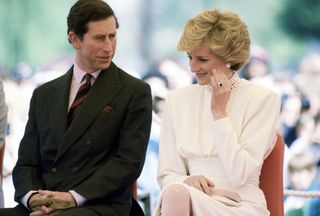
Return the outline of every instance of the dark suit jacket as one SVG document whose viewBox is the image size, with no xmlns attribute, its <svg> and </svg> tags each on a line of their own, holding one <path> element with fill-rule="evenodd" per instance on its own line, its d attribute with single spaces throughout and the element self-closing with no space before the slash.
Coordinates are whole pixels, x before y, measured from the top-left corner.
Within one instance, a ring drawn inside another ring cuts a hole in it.
<svg viewBox="0 0 320 216">
<path fill-rule="evenodd" d="M 122 204 L 126 205 L 130 204 L 131 197 L 129 185 L 137 179 L 140 174 L 144 162 L 151 124 L 152 102 L 150 87 L 144 82 L 129 75 L 112 63 L 108 69 L 103 70 L 97 78 L 80 110 L 71 125 L 67 128 L 67 114 L 69 93 L 72 76 L 72 68 L 64 75 L 35 89 L 30 104 L 29 117 L 23 138 L 20 144 L 18 161 L 13 171 L 13 179 L 15 187 L 15 201 L 20 202 L 21 197 L 31 190 L 46 189 L 56 191 L 63 191 L 74 190 L 83 196 L 88 200 L 87 205 L 104 215 L 109 204 Z"/>
</svg>

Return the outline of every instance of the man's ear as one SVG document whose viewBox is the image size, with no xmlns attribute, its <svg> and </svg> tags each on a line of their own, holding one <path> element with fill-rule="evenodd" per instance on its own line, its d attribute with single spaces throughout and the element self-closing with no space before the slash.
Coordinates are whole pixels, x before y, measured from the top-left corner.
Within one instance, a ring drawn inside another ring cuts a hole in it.
<svg viewBox="0 0 320 216">
<path fill-rule="evenodd" d="M 68 34 L 68 39 L 69 41 L 75 49 L 81 48 L 80 47 L 80 39 L 74 32 L 70 31 Z"/>
</svg>

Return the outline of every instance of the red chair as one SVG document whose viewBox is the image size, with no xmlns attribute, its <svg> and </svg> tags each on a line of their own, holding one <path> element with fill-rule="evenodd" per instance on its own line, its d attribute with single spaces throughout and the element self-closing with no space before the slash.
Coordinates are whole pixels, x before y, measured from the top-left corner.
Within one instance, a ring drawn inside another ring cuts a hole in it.
<svg viewBox="0 0 320 216">
<path fill-rule="evenodd" d="M 141 207 L 138 202 L 138 196 L 137 181 L 136 181 L 131 185 L 132 199 L 132 204 L 131 209 L 130 216 L 145 216 L 143 209 Z"/>
<path fill-rule="evenodd" d="M 139 199 L 138 198 L 138 192 L 137 185 L 137 181 L 136 181 L 132 184 L 131 188 L 132 186 L 132 195 L 135 200 Z"/>
<path fill-rule="evenodd" d="M 3 178 L 3 163 L 4 155 L 5 147 L 5 143 L 0 149 L 0 183 L 2 182 Z"/>
<path fill-rule="evenodd" d="M 282 136 L 278 134 L 276 143 L 274 148 L 268 157 L 264 161 L 260 177 L 260 187 L 264 193 L 266 198 L 268 210 L 270 211 L 271 216 L 284 216 L 284 199 L 283 176 L 283 171 L 284 149 L 284 144 L 285 146 L 284 140 Z"/>
</svg>

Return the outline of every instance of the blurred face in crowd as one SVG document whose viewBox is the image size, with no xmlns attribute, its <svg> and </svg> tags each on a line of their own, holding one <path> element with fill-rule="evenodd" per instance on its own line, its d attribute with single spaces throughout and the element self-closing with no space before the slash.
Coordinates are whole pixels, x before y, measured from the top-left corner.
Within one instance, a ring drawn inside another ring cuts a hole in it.
<svg viewBox="0 0 320 216">
<path fill-rule="evenodd" d="M 312 169 L 306 169 L 296 170 L 291 173 L 291 182 L 294 189 L 301 190 L 307 189 L 309 187 L 315 176 L 316 171 L 313 167 Z"/>
<path fill-rule="evenodd" d="M 226 68 L 224 61 L 223 61 L 219 58 L 210 52 L 206 45 L 207 44 L 204 44 L 200 46 L 187 53 L 189 58 L 189 64 L 191 68 L 191 70 L 195 75 L 199 84 L 202 85 L 210 85 L 211 83 L 212 70 L 214 69 L 218 69 L 217 73 L 225 73 L 225 74 L 229 79 L 232 77 L 233 73 L 230 69 Z"/>
<path fill-rule="evenodd" d="M 110 65 L 115 53 L 117 41 L 116 36 L 116 19 L 112 16 L 105 19 L 98 21 L 92 21 L 88 23 L 88 31 L 84 34 L 82 39 L 77 36 L 74 32 L 69 32 L 69 39 L 76 50 L 76 62 L 79 67 L 84 71 L 89 73 L 108 68 Z"/>
<path fill-rule="evenodd" d="M 268 72 L 268 66 L 264 63 L 261 61 L 257 59 L 252 59 L 249 64 L 248 66 L 248 70 L 249 76 L 250 78 L 259 77 L 265 76 Z"/>
</svg>

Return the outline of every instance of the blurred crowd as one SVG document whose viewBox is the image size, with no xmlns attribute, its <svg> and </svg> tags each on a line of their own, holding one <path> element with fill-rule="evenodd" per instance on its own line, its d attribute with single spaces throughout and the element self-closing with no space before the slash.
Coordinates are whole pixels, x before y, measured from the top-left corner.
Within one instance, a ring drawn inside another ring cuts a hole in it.
<svg viewBox="0 0 320 216">
<path fill-rule="evenodd" d="M 266 50 L 258 46 L 253 46 L 249 63 L 239 72 L 241 77 L 271 88 L 279 94 L 282 100 L 281 115 L 281 122 L 279 122 L 279 132 L 284 138 L 286 144 L 285 155 L 285 187 L 288 189 L 308 191 L 320 190 L 320 100 L 320 52 L 311 52 L 303 57 L 297 65 L 289 70 L 273 70 L 269 55 Z M 159 137 L 164 101 L 168 91 L 187 85 L 195 83 L 194 77 L 178 60 L 167 58 L 153 64 L 147 71 L 143 71 L 137 75 L 151 86 L 153 99 L 153 118 L 151 134 L 148 147 L 145 165 L 138 182 L 139 194 L 145 194 L 149 201 L 146 207 L 152 210 L 160 190 L 156 178 L 157 174 L 158 152 Z M 20 140 L 23 134 L 28 112 L 29 102 L 33 89 L 42 83 L 60 75 L 65 71 L 58 70 L 33 73 L 31 68 L 26 64 L 17 65 L 15 77 L 3 76 L 4 89 L 9 110 L 8 119 L 8 125 L 4 163 L 4 177 L 3 186 L 5 197 L 5 206 L 8 207 L 16 205 L 12 199 L 14 191 L 11 178 L 11 172 L 17 158 L 17 152 Z M 320 215 L 320 198 L 289 197 L 285 198 L 285 216 L 312 215 Z"/>
<path fill-rule="evenodd" d="M 281 120 L 279 124 L 279 133 L 283 136 L 286 145 L 285 147 L 284 184 L 286 189 L 302 191 L 320 191 L 320 92 L 320 88 L 319 84 L 320 78 L 320 52 L 312 52 L 308 54 L 298 63 L 296 67 L 285 71 L 271 71 L 270 55 L 262 48 L 257 46 L 252 48 L 250 61 L 241 72 L 242 77 L 262 85 L 265 85 L 275 90 L 280 95 L 282 103 L 281 110 Z M 316 216 L 320 215 L 320 197 L 311 198 L 302 196 L 286 196 L 284 208 L 286 216 Z"/>
</svg>

